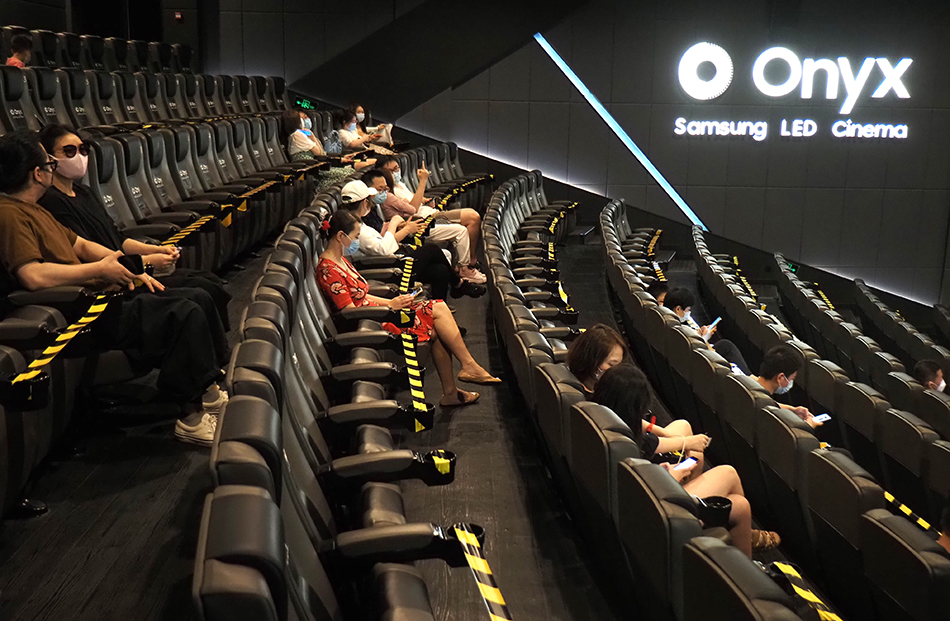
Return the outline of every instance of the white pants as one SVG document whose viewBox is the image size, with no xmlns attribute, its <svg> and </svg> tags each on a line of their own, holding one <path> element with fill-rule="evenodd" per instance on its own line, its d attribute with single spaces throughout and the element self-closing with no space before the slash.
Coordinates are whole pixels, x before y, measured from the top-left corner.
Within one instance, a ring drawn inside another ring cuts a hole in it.
<svg viewBox="0 0 950 621">
<path fill-rule="evenodd" d="M 441 246 L 445 246 L 448 244 L 454 244 L 457 257 L 457 264 L 464 266 L 468 266 L 471 262 L 471 254 L 470 241 L 467 228 L 459 224 L 450 223 L 446 224 L 436 224 L 431 226 L 427 239 L 437 243 Z"/>
</svg>

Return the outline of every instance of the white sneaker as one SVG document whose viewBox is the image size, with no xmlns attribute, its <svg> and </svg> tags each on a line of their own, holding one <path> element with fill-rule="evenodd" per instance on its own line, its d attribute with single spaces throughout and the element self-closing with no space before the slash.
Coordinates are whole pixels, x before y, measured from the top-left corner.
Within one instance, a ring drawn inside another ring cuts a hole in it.
<svg viewBox="0 0 950 621">
<path fill-rule="evenodd" d="M 216 401 L 211 403 L 205 402 L 202 403 L 203 408 L 203 412 L 217 416 L 220 415 L 226 406 L 229 400 L 228 393 L 223 389 L 219 389 L 219 396 Z"/>
<path fill-rule="evenodd" d="M 463 279 L 476 284 L 483 284 L 487 283 L 487 277 L 481 272 L 477 268 L 465 267 L 460 270 L 459 274 Z"/>
<path fill-rule="evenodd" d="M 186 425 L 181 419 L 176 422 L 174 436 L 180 441 L 208 447 L 212 446 L 213 441 L 218 420 L 217 414 L 209 413 L 205 410 L 200 421 L 197 425 L 193 426 Z"/>
</svg>

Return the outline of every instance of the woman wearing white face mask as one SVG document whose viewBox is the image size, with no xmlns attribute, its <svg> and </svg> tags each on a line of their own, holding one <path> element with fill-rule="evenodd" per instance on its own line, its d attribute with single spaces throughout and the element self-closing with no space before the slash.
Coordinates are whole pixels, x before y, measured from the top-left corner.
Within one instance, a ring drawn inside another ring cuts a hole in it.
<svg viewBox="0 0 950 621">
<path fill-rule="evenodd" d="M 375 143 L 381 140 L 383 134 L 379 133 L 361 133 L 356 113 L 349 110 L 340 112 L 336 115 L 337 127 L 342 144 L 345 149 L 361 151 L 367 149 L 371 149 L 382 154 L 392 154 L 392 151 Z"/>
<path fill-rule="evenodd" d="M 48 125 L 39 133 L 40 141 L 57 162 L 57 167 L 53 174 L 53 185 L 38 202 L 62 224 L 82 237 L 114 251 L 119 250 L 128 255 L 141 255 L 144 262 L 153 266 L 170 295 L 199 298 L 194 300 L 218 317 L 225 330 L 229 329 L 227 305 L 231 298 L 218 277 L 211 273 L 175 268 L 180 253 L 175 246 L 164 246 L 144 243 L 127 237 L 120 232 L 104 207 L 89 187 L 81 182 L 87 171 L 89 147 L 71 129 L 57 125 Z M 201 289 L 214 304 L 205 298 L 190 289 Z"/>
<path fill-rule="evenodd" d="M 393 144 L 392 135 L 393 124 L 388 124 L 380 123 L 371 127 L 367 127 L 366 123 L 367 117 L 364 107 L 358 104 L 350 106 L 347 110 L 348 113 L 353 113 L 357 119 L 356 128 L 357 132 L 361 137 L 373 134 L 377 134 L 381 137 L 372 141 L 378 145 L 389 146 Z"/>
<path fill-rule="evenodd" d="M 307 113 L 301 110 L 283 112 L 281 120 L 282 124 L 282 135 L 286 144 L 289 159 L 294 162 L 312 160 L 325 157 L 326 153 L 312 129 L 312 122 Z M 333 167 L 320 172 L 319 181 L 316 190 L 318 194 L 328 187 L 351 176 L 356 171 L 373 165 L 376 160 L 368 160 L 364 162 L 353 162 L 353 154 L 347 154 L 340 159 L 345 166 Z"/>
</svg>

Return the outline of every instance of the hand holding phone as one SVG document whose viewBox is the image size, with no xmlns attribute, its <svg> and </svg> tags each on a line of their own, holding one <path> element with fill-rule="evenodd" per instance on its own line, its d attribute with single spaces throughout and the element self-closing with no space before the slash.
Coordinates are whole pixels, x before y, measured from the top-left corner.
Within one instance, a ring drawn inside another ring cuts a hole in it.
<svg viewBox="0 0 950 621">
<path fill-rule="evenodd" d="M 831 415 L 827 413 L 825 413 L 818 415 L 813 417 L 813 418 L 816 422 L 823 423 L 831 420 Z"/>
<path fill-rule="evenodd" d="M 690 469 L 693 465 L 697 463 L 697 459 L 691 457 L 684 460 L 678 464 L 673 467 L 674 470 L 686 470 Z"/>
<path fill-rule="evenodd" d="M 410 296 L 414 298 L 418 296 L 418 295 L 422 293 L 423 289 L 422 287 L 417 287 L 417 288 L 409 293 Z"/>
</svg>

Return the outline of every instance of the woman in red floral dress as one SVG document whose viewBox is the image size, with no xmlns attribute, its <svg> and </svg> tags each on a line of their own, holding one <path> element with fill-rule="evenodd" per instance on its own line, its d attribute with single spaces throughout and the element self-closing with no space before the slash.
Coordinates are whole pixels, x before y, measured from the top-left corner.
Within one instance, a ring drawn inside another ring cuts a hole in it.
<svg viewBox="0 0 950 621">
<path fill-rule="evenodd" d="M 472 405 L 479 397 L 479 393 L 461 390 L 456 385 L 456 380 L 484 384 L 501 382 L 477 363 L 467 348 L 452 314 L 442 300 L 415 302 L 413 296 L 408 294 L 389 299 L 374 296 L 368 293 L 368 284 L 343 255 L 344 248 L 358 244 L 361 222 L 358 217 L 346 209 L 339 209 L 329 221 L 329 241 L 316 267 L 316 277 L 321 289 L 339 311 L 349 307 L 372 306 L 386 306 L 393 309 L 412 309 L 415 313 L 415 323 L 412 327 L 401 329 L 390 323 L 383 324 L 385 328 L 397 335 L 407 330 L 422 342 L 431 341 L 433 358 L 443 389 L 442 406 Z M 462 368 L 456 379 L 450 353 L 461 361 Z"/>
</svg>

